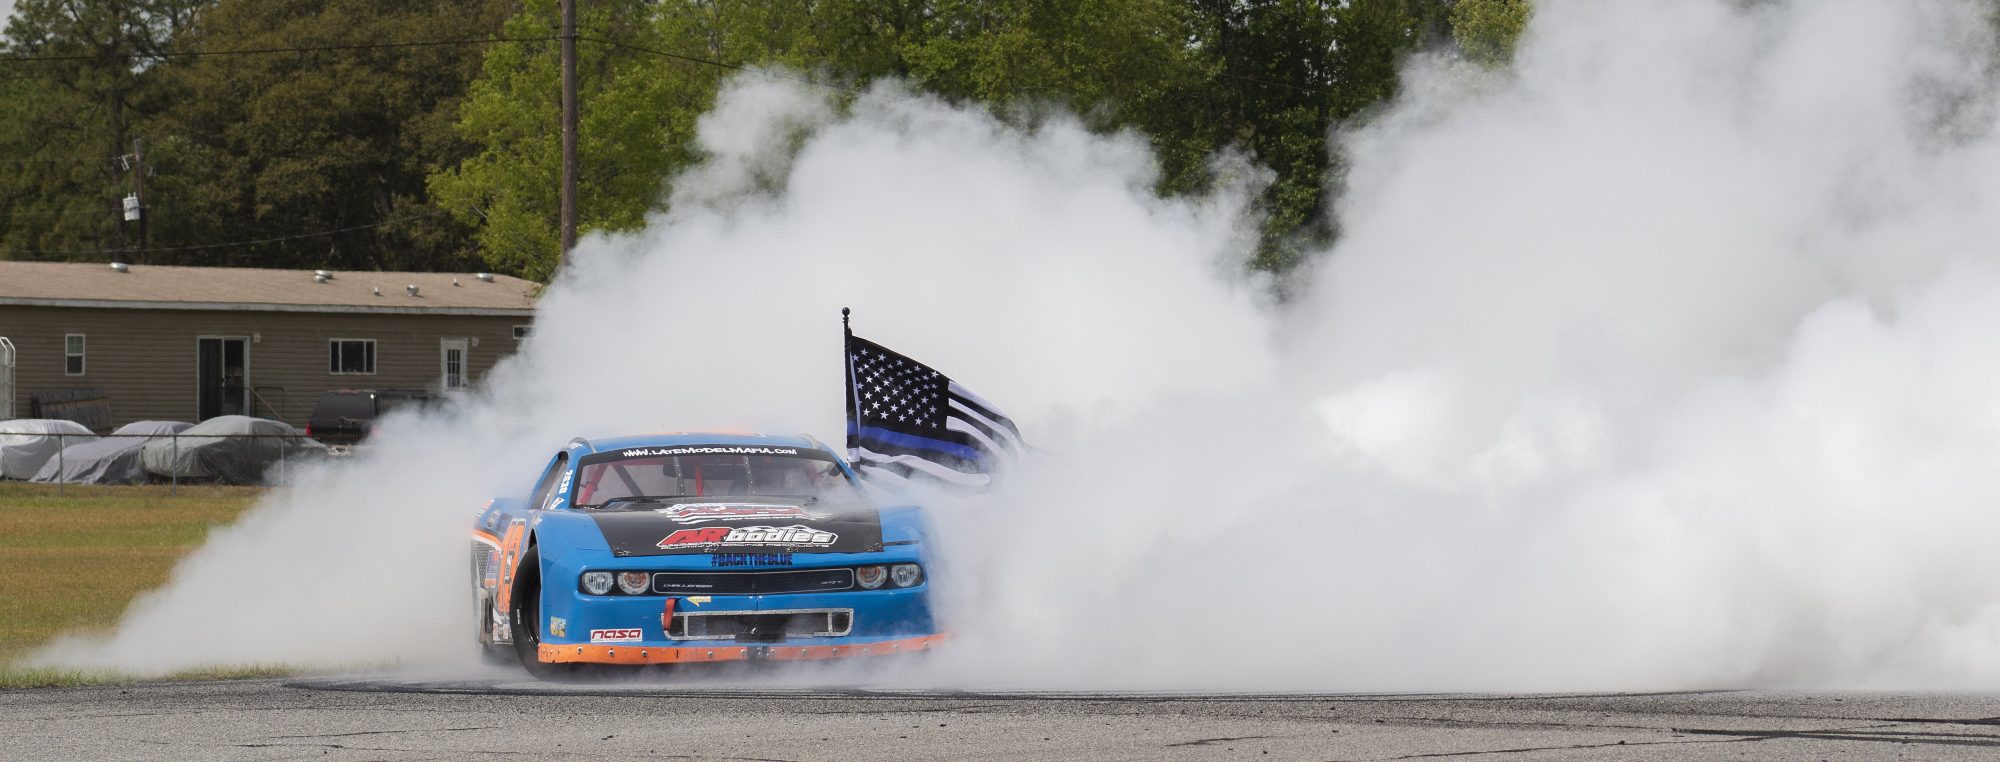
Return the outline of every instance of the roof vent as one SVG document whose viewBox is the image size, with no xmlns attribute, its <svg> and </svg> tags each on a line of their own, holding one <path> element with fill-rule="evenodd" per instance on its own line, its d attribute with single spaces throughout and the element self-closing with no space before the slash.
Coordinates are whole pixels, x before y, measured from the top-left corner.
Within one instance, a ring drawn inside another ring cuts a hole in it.
<svg viewBox="0 0 2000 762">
<path fill-rule="evenodd" d="M 121 262 L 110 262 L 110 267 L 114 272 L 125 273 L 129 271 L 129 265 Z"/>
<path fill-rule="evenodd" d="M 451 284 L 455 287 L 459 287 L 461 285 L 458 278 L 454 277 Z"/>
<path fill-rule="evenodd" d="M 313 271 L 315 278 L 320 282 L 324 282 L 333 279 L 334 275 L 331 271 L 323 269 Z"/>
<path fill-rule="evenodd" d="M 373 295 L 377 296 L 381 296 L 380 287 L 373 287 Z"/>
<path fill-rule="evenodd" d="M 485 282 L 494 282 L 494 274 L 486 272 L 475 273 L 475 277 L 479 280 Z"/>
<path fill-rule="evenodd" d="M 419 291 L 419 286 L 413 284 L 405 286 L 408 295 L 413 297 L 418 295 Z"/>
</svg>

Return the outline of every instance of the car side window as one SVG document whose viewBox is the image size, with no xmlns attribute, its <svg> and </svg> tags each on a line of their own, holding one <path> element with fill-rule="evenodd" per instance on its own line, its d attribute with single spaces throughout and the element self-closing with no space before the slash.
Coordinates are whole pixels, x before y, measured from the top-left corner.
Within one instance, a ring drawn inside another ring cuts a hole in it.
<svg viewBox="0 0 2000 762">
<path fill-rule="evenodd" d="M 529 509 L 541 509 L 545 507 L 567 466 L 567 452 L 558 455 L 538 483 L 529 504 Z"/>
</svg>

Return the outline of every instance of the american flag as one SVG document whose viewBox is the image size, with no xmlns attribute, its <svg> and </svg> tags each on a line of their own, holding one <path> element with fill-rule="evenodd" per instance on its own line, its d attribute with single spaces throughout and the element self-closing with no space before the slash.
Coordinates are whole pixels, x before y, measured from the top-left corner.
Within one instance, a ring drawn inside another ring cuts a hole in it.
<svg viewBox="0 0 2000 762">
<path fill-rule="evenodd" d="M 932 368 L 849 332 L 847 340 L 849 458 L 865 476 L 890 475 L 906 479 L 925 476 L 959 488 L 982 489 L 990 485 L 991 475 L 1027 450 L 1014 423 L 995 406 Z"/>
</svg>

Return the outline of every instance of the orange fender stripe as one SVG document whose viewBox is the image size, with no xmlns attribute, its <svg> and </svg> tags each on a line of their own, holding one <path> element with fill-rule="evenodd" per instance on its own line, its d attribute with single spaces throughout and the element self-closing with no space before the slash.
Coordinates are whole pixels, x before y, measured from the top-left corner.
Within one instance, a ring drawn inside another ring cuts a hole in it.
<svg viewBox="0 0 2000 762">
<path fill-rule="evenodd" d="M 504 611 L 511 610 L 511 591 L 520 560 L 518 553 L 525 534 L 525 522 L 516 518 L 510 525 L 500 546 L 500 560 L 499 583 L 495 595 L 495 606 L 497 610 Z"/>
<path fill-rule="evenodd" d="M 947 637 L 943 633 L 927 636 L 874 643 L 851 645 L 793 646 L 774 646 L 769 649 L 769 658 L 776 660 L 816 660 L 868 656 L 880 656 L 919 651 L 933 647 Z"/>
</svg>

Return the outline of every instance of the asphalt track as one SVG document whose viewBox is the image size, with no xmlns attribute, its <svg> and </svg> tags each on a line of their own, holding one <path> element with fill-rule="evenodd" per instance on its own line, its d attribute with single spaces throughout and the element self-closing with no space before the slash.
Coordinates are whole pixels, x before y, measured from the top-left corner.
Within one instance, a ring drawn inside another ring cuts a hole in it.
<svg viewBox="0 0 2000 762">
<path fill-rule="evenodd" d="M 931 759 L 1228 759 L 1393 760 L 1426 759 L 1707 760 L 2000 759 L 2000 694 L 1731 692 L 1592 695 L 1217 695 L 1133 693 L 968 693 L 882 689 L 793 689 L 627 684 L 539 684 L 520 680 L 422 681 L 369 677 L 141 684 L 0 693 L 0 757 L 9 760 L 196 759 L 424 760 L 485 758 L 765 760 Z"/>
</svg>

